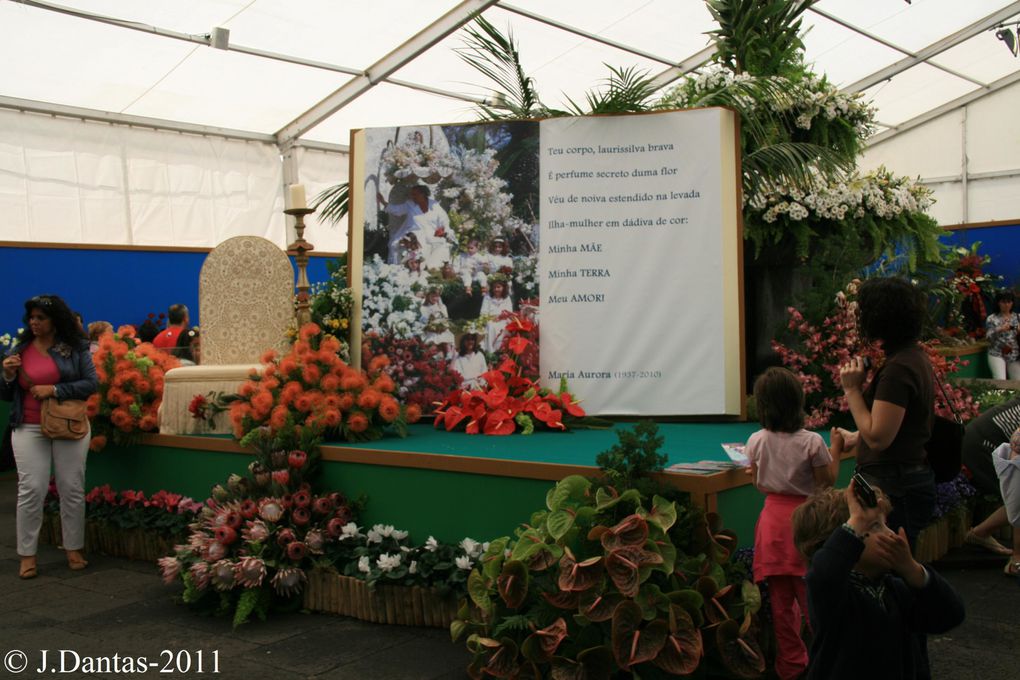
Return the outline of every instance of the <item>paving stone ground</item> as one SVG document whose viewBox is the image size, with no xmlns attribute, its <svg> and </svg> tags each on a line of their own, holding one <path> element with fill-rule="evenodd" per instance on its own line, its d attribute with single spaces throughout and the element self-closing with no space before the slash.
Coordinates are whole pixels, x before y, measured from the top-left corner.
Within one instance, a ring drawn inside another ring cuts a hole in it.
<svg viewBox="0 0 1020 680">
<path fill-rule="evenodd" d="M 232 630 L 229 620 L 198 615 L 173 601 L 177 590 L 163 585 L 153 564 L 92 555 L 86 571 L 70 572 L 61 552 L 51 546 L 39 546 L 40 577 L 27 581 L 19 580 L 14 527 L 16 482 L 12 472 L 0 474 L 0 656 L 19 649 L 26 654 L 30 667 L 16 676 L 0 666 L 0 677 L 39 677 L 40 650 L 47 649 L 51 665 L 60 664 L 59 650 L 65 650 L 65 668 L 74 667 L 74 657 L 144 657 L 161 665 L 168 659 L 164 650 L 190 653 L 193 669 L 187 673 L 160 673 L 153 667 L 143 674 L 87 673 L 42 673 L 55 678 L 216 677 L 228 680 L 288 680 L 302 678 L 334 678 L 338 680 L 451 680 L 464 677 L 469 657 L 462 644 L 452 644 L 446 630 L 370 624 L 338 616 L 294 612 Z M 1020 680 L 1020 581 L 1002 576 L 1003 558 L 989 559 L 969 547 L 953 552 L 939 569 L 961 593 L 967 604 L 967 622 L 947 635 L 931 638 L 930 649 L 935 678 L 949 680 Z M 219 675 L 210 673 L 213 653 L 218 655 Z M 198 652 L 203 654 L 204 675 L 197 675 Z"/>
</svg>

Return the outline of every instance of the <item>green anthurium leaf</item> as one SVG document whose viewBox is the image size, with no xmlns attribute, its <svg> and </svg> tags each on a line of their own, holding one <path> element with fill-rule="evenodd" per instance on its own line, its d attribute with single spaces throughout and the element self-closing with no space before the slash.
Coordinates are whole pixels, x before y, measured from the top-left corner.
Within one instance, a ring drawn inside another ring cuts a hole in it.
<svg viewBox="0 0 1020 680">
<path fill-rule="evenodd" d="M 655 494 L 653 498 L 652 508 L 647 514 L 648 521 L 658 526 L 665 531 L 669 530 L 677 520 L 677 512 L 675 503 L 667 500 Z"/>
<path fill-rule="evenodd" d="M 612 652 L 618 666 L 625 671 L 631 670 L 632 666 L 654 659 L 665 643 L 669 628 L 665 620 L 657 619 L 644 626 L 640 606 L 632 601 L 625 601 L 616 607 L 612 617 L 611 632 L 611 642 Z"/>
<path fill-rule="evenodd" d="M 662 564 L 657 569 L 668 575 L 673 574 L 677 555 L 677 548 L 668 540 L 666 541 L 657 541 L 654 543 L 654 550 L 660 554 L 663 560 Z M 653 548 L 646 545 L 646 549 L 653 550 Z"/>
<path fill-rule="evenodd" d="M 471 610 L 469 604 L 469 600 L 465 599 L 460 599 L 459 606 L 457 614 L 457 618 L 463 620 L 468 620 L 471 615 Z"/>
<path fill-rule="evenodd" d="M 517 609 L 522 605 L 527 595 L 530 581 L 530 575 L 527 567 L 523 562 L 510 560 L 504 564 L 502 572 L 497 579 L 497 587 L 499 594 L 506 606 L 512 609 Z"/>
<path fill-rule="evenodd" d="M 522 533 L 517 542 L 512 549 L 510 559 L 520 561 L 526 561 L 529 557 L 542 548 L 545 538 L 543 534 L 537 529 L 529 529 Z"/>
<path fill-rule="evenodd" d="M 495 579 L 502 571 L 505 552 L 506 547 L 509 541 L 508 537 L 501 537 L 490 542 L 489 546 L 483 554 L 479 561 L 482 566 L 483 574 L 490 579 Z"/>
<path fill-rule="evenodd" d="M 531 515 L 529 521 L 529 526 L 525 530 L 536 527 L 540 527 L 544 525 L 545 519 L 548 513 L 546 510 L 538 510 Z"/>
<path fill-rule="evenodd" d="M 562 509 L 570 500 L 579 501 L 583 499 L 585 492 L 590 488 L 591 484 L 587 479 L 579 475 L 570 475 L 559 481 L 547 495 L 546 501 L 547 507 L 550 511 Z"/>
<path fill-rule="evenodd" d="M 746 609 L 749 614 L 755 614 L 760 610 L 762 603 L 762 599 L 760 587 L 748 580 L 744 580 L 741 586 L 741 593 Z"/>
<path fill-rule="evenodd" d="M 602 511 L 610 508 L 614 506 L 619 502 L 620 498 L 612 487 L 599 487 L 596 491 L 595 497 L 597 510 Z"/>
<path fill-rule="evenodd" d="M 469 651 L 476 654 L 484 653 L 489 649 L 499 646 L 499 641 L 476 634 L 471 634 L 466 641 L 466 646 Z"/>
<path fill-rule="evenodd" d="M 450 628 L 451 638 L 452 642 L 457 642 L 464 634 L 467 630 L 468 626 L 467 621 L 456 619 L 451 623 Z"/>
<path fill-rule="evenodd" d="M 574 524 L 575 519 L 575 515 L 568 510 L 561 509 L 551 512 L 546 519 L 546 528 L 548 532 L 554 539 L 558 540 L 564 536 L 571 528 Z"/>
<path fill-rule="evenodd" d="M 550 661 L 557 650 L 560 644 L 567 635 L 567 624 L 561 616 L 547 627 L 537 630 L 526 638 L 521 647 L 521 653 L 528 660 L 537 663 L 545 663 Z"/>
<path fill-rule="evenodd" d="M 474 604 L 485 612 L 491 612 L 493 605 L 489 592 L 490 590 L 489 581 L 476 569 L 471 572 L 468 578 L 467 583 L 468 594 Z"/>
<path fill-rule="evenodd" d="M 595 507 L 587 505 L 581 506 L 576 509 L 575 522 L 584 523 L 586 526 L 598 512 Z"/>
<path fill-rule="evenodd" d="M 681 606 L 690 616 L 695 622 L 698 627 L 702 625 L 704 618 L 702 611 L 704 604 L 704 597 L 696 590 L 688 588 L 669 592 L 667 596 L 671 603 Z"/>
<path fill-rule="evenodd" d="M 641 608 L 644 620 L 650 621 L 659 616 L 660 611 L 664 612 L 668 611 L 670 602 L 657 585 L 646 583 L 640 587 L 639 593 L 635 600 Z"/>
</svg>

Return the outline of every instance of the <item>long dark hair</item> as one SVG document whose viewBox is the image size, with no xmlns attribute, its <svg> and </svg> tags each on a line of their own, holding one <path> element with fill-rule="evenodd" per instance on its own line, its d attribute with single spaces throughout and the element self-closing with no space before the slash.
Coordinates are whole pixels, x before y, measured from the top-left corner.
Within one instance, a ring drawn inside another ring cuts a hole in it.
<svg viewBox="0 0 1020 680">
<path fill-rule="evenodd" d="M 32 341 L 34 337 L 29 324 L 29 318 L 32 310 L 38 310 L 50 319 L 53 324 L 56 341 L 66 343 L 74 347 L 79 347 L 83 344 L 87 344 L 88 338 L 72 311 L 63 299 L 56 295 L 37 295 L 24 302 L 25 312 L 22 320 L 24 324 L 23 330 L 18 337 L 18 344 L 23 345 Z"/>
</svg>

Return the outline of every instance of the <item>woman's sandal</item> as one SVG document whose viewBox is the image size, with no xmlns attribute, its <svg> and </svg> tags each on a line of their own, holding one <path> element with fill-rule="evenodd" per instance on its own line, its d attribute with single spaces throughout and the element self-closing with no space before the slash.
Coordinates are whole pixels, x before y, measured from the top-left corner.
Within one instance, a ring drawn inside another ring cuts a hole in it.
<svg viewBox="0 0 1020 680">
<path fill-rule="evenodd" d="M 1004 568 L 1004 574 L 1008 577 L 1020 577 L 1020 560 L 1012 559 L 1007 563 Z"/>
<path fill-rule="evenodd" d="M 1007 556 L 1012 554 L 1012 550 L 1001 544 L 994 538 L 990 536 L 979 536 L 973 530 L 969 530 L 966 535 L 964 541 L 967 544 L 974 545 L 999 555 Z"/>
<path fill-rule="evenodd" d="M 67 555 L 68 565 L 71 570 L 83 570 L 88 566 L 88 562 L 84 558 L 81 552 L 76 550 L 70 550 L 66 553 Z"/>
<path fill-rule="evenodd" d="M 31 579 L 38 576 L 37 565 L 34 559 L 30 563 L 28 562 L 22 561 L 19 568 L 19 577 L 22 579 Z"/>
</svg>

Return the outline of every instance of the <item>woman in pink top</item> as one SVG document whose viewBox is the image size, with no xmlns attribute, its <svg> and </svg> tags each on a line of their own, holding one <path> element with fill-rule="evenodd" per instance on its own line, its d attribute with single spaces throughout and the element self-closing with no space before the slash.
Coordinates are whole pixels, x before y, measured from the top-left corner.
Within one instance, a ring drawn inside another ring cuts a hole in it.
<svg viewBox="0 0 1020 680">
<path fill-rule="evenodd" d="M 84 546 L 84 488 L 85 466 L 90 436 L 77 440 L 51 440 L 40 431 L 41 403 L 49 399 L 87 399 L 98 387 L 96 372 L 90 355 L 88 339 L 65 302 L 56 295 L 40 295 L 25 301 L 24 330 L 2 363 L 3 377 L 0 381 L 0 399 L 12 402 L 9 421 L 12 427 L 12 445 L 18 473 L 18 495 L 16 515 L 17 549 L 20 559 L 19 576 L 25 580 L 37 576 L 36 551 L 51 468 L 55 475 L 60 501 L 62 539 L 70 569 L 82 569 L 88 564 L 81 553 Z"/>
<path fill-rule="evenodd" d="M 793 511 L 816 489 L 833 484 L 838 470 L 839 460 L 833 460 L 821 436 L 804 429 L 804 394 L 799 379 L 786 368 L 771 367 L 755 381 L 754 395 L 762 429 L 750 436 L 745 449 L 753 482 L 766 496 L 765 505 L 756 525 L 753 576 L 756 582 L 767 581 L 777 645 L 775 672 L 781 680 L 797 678 L 806 670 L 808 661 L 807 649 L 800 636 L 802 615 L 806 619 L 807 607 L 804 579 L 807 568 L 793 543 L 791 518 Z"/>
</svg>

